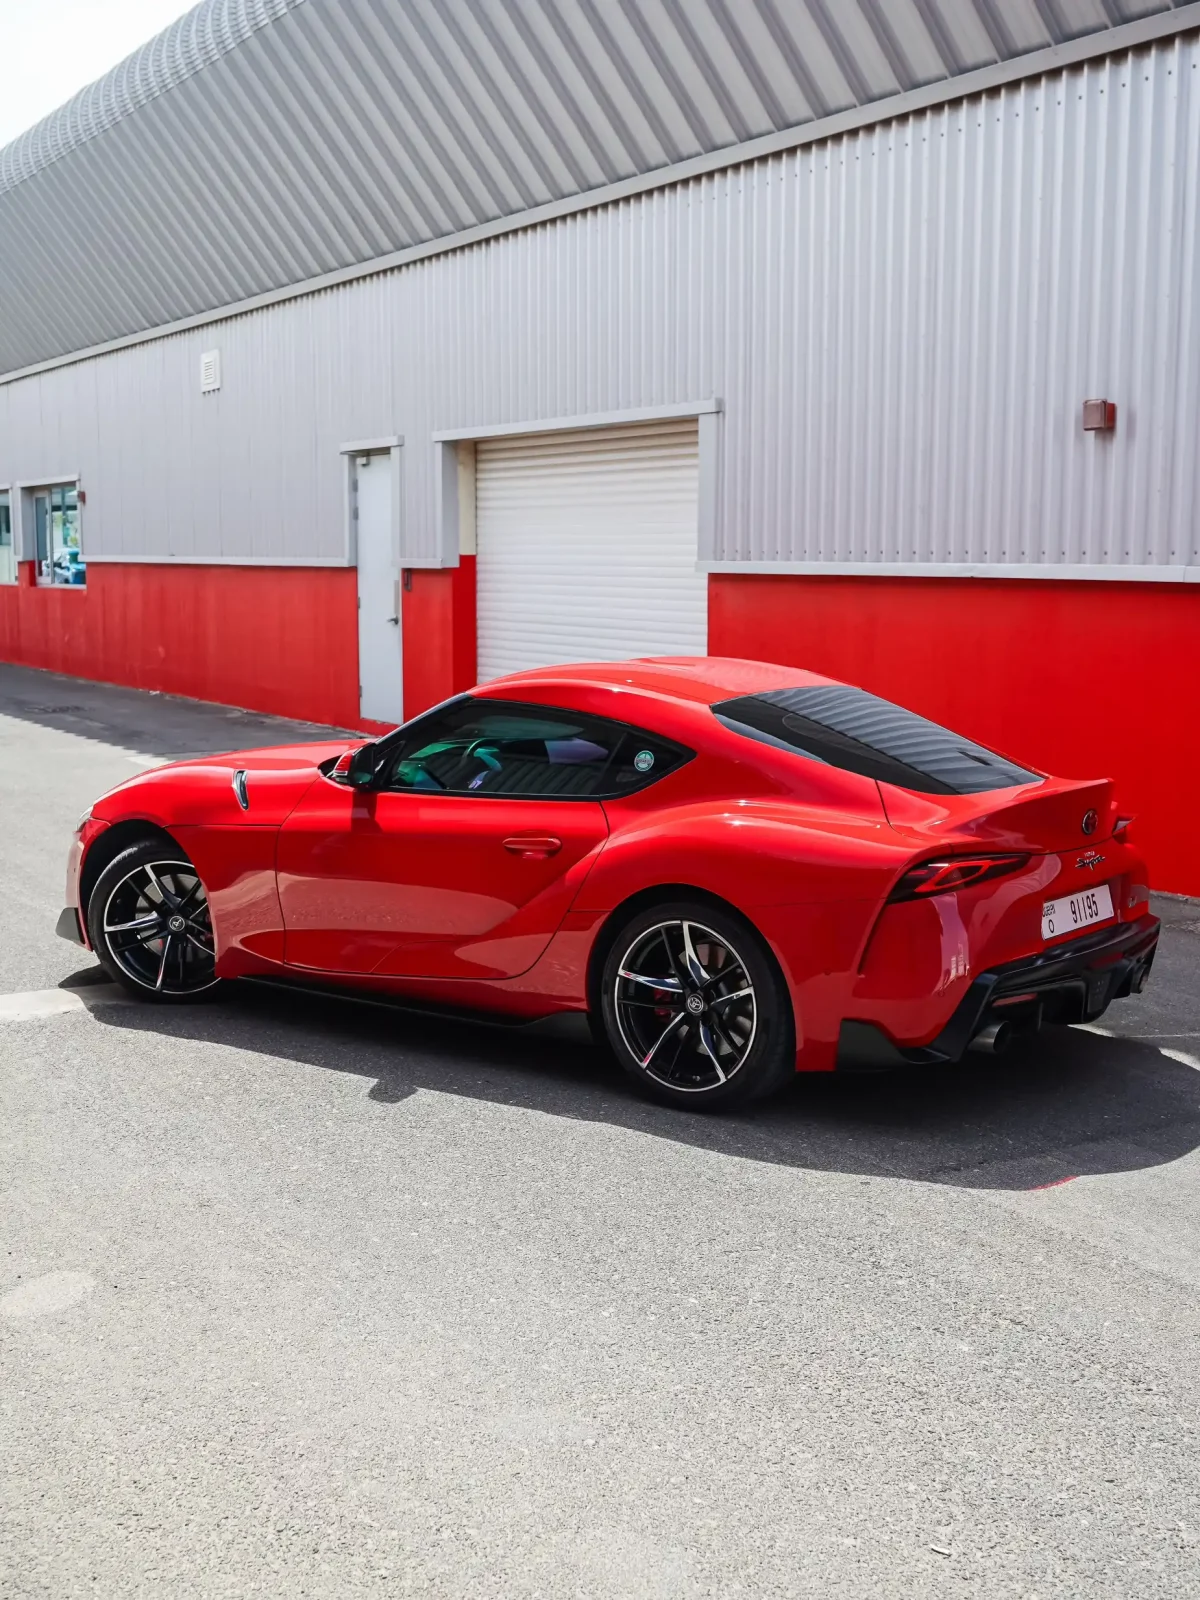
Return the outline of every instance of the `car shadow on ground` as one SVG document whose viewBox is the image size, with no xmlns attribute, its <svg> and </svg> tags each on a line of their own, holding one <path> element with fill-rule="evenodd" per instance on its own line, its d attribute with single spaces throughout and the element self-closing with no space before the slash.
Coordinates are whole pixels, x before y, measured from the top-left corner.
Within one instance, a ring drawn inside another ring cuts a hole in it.
<svg viewBox="0 0 1200 1600">
<path fill-rule="evenodd" d="M 98 1005 L 93 1013 L 103 1026 L 254 1052 L 285 1062 L 358 1076 L 369 1082 L 368 1098 L 385 1113 L 422 1089 L 578 1120 L 598 1122 L 732 1156 L 804 1169 L 989 1189 L 1027 1190 L 1083 1175 L 1131 1171 L 1175 1161 L 1200 1145 L 1200 1071 L 1165 1057 L 1152 1045 L 1071 1029 L 1052 1029 L 998 1058 L 970 1056 L 958 1068 L 866 1076 L 802 1075 L 779 1097 L 730 1115 L 671 1110 L 643 1100 L 603 1052 L 586 1043 L 429 1017 L 393 1008 L 244 983 L 227 985 L 214 1002 L 194 1006 Z"/>
</svg>

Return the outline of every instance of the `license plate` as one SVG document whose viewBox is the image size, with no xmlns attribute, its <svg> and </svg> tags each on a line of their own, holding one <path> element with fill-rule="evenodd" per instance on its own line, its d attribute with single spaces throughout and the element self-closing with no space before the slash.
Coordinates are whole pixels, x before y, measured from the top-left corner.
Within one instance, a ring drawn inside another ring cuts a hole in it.
<svg viewBox="0 0 1200 1600">
<path fill-rule="evenodd" d="M 1074 895 L 1043 903 L 1042 933 L 1045 940 L 1062 936 L 1089 925 L 1111 919 L 1114 914 L 1109 885 L 1099 885 L 1094 888 L 1078 892 Z"/>
</svg>

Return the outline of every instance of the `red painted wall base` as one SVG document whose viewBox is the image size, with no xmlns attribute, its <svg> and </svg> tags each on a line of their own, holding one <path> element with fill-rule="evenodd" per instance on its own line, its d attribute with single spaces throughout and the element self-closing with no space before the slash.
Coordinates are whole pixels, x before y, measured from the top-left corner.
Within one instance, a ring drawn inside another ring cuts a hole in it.
<svg viewBox="0 0 1200 1600">
<path fill-rule="evenodd" d="M 752 657 L 800 666 L 867 688 L 1008 754 L 1065 777 L 1114 777 L 1123 804 L 1138 818 L 1133 837 L 1147 855 L 1155 888 L 1200 895 L 1200 659 L 1200 586 L 1144 583 L 713 575 L 709 592 L 709 647 L 712 654 Z"/>
<path fill-rule="evenodd" d="M 878 692 L 1014 756 L 1064 776 L 1114 776 L 1124 804 L 1138 816 L 1135 836 L 1148 855 L 1155 888 L 1200 895 L 1200 829 L 1194 816 L 1200 796 L 1200 669 L 1200 586 L 1076 582 L 713 575 L 709 592 L 709 651 L 803 666 Z M 0 659 L 103 681 L 168 692 L 339 726 L 358 727 L 356 572 L 352 569 L 116 564 L 92 564 L 86 589 L 38 589 L 27 563 L 17 585 L 0 585 Z M 475 560 L 467 556 L 457 569 L 414 571 L 403 597 L 405 712 L 410 717 L 475 682 Z"/>
<path fill-rule="evenodd" d="M 358 718 L 356 571 L 348 569 L 92 563 L 86 587 L 39 588 L 33 583 L 34 565 L 23 563 L 17 585 L 0 585 L 0 659 L 86 678 L 172 693 L 327 724 L 354 727 Z"/>
<path fill-rule="evenodd" d="M 406 720 L 475 684 L 477 678 L 475 556 L 461 556 L 458 567 L 443 569 L 409 569 L 402 592 L 404 707 Z"/>
</svg>

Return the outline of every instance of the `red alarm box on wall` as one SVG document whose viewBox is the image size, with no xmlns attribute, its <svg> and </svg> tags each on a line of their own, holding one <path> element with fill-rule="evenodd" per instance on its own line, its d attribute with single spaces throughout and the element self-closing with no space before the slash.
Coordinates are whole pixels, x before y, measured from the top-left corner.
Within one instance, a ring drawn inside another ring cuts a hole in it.
<svg viewBox="0 0 1200 1600">
<path fill-rule="evenodd" d="M 1083 402 L 1083 427 L 1085 431 L 1111 431 L 1115 430 L 1117 409 L 1116 403 L 1105 399 L 1088 399 Z"/>
</svg>

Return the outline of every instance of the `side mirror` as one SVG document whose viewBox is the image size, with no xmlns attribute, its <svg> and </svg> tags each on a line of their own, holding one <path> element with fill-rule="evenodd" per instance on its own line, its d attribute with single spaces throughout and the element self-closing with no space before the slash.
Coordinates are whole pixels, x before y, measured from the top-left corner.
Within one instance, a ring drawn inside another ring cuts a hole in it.
<svg viewBox="0 0 1200 1600">
<path fill-rule="evenodd" d="M 331 775 L 337 780 L 353 787 L 364 789 L 372 787 L 376 776 L 379 758 L 378 744 L 372 742 L 345 753 L 338 760 Z"/>
</svg>

